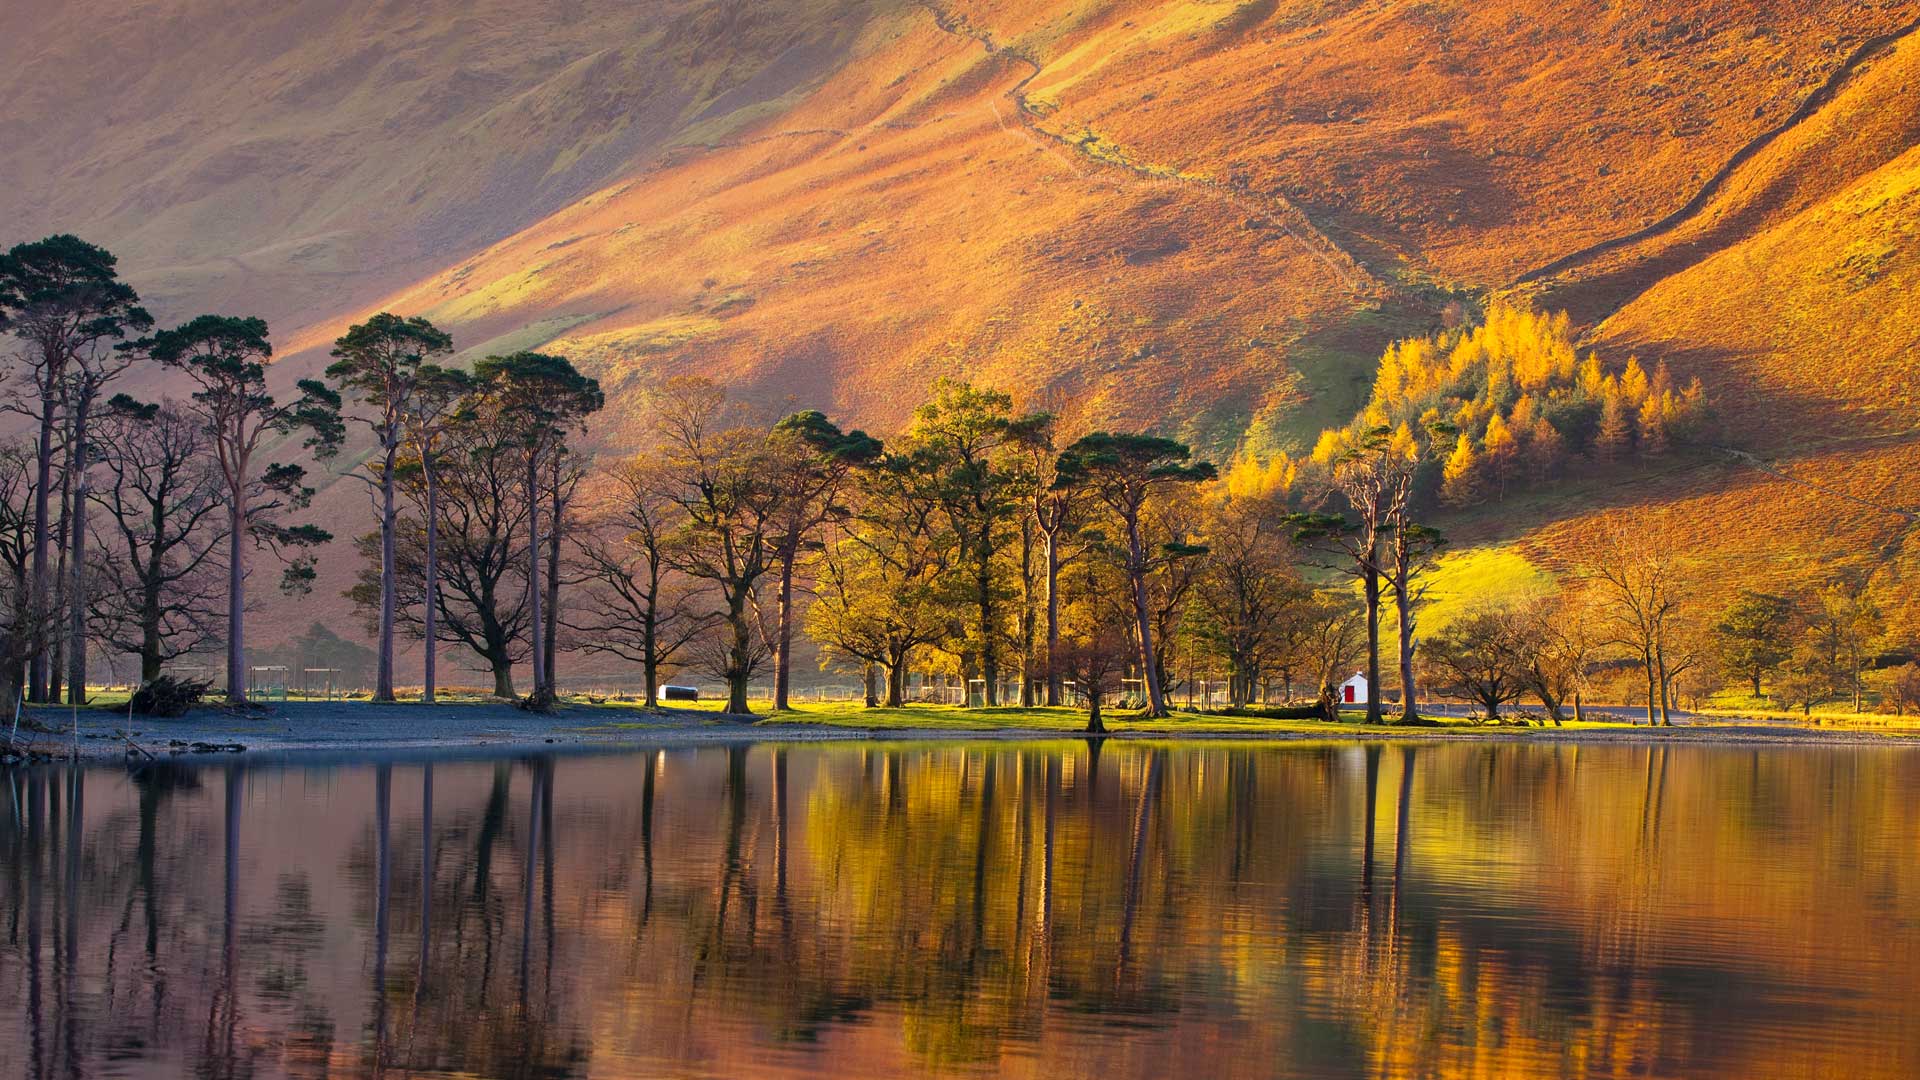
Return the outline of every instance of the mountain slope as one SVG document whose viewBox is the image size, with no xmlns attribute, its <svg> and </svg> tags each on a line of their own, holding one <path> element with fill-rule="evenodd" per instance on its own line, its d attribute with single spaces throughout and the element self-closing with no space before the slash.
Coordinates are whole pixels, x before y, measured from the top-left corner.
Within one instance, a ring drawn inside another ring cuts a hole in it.
<svg viewBox="0 0 1920 1080">
<path fill-rule="evenodd" d="M 1616 362 L 1631 352 L 1706 383 L 1721 429 L 1678 461 L 1474 511 L 1449 524 L 1465 543 L 1504 544 L 1562 563 L 1599 513 L 1628 508 L 1665 523 L 1688 556 L 1728 567 L 1720 583 L 1812 580 L 1841 557 L 1892 551 L 1897 573 L 1917 574 L 1899 507 L 1920 506 L 1912 361 L 1920 123 L 1920 31 L 1902 0 L 1729 0 L 1680 8 L 1648 0 L 1076 0 L 669 0 L 640 6 L 585 0 L 538 8 L 495 1 L 297 5 L 262 14 L 230 0 L 145 0 L 126 10 L 97 0 L 32 0 L 0 9 L 0 89 L 14 105 L 0 121 L 0 219 L 21 236 L 71 229 L 123 253 L 128 274 L 169 316 L 205 309 L 256 309 L 276 322 L 284 378 L 312 372 L 344 323 L 379 307 L 426 315 L 452 330 L 468 355 L 544 346 L 573 355 L 611 391 L 601 435 L 615 451 L 646 440 L 645 387 L 669 373 L 708 373 L 769 409 L 798 402 L 885 432 L 938 375 L 961 374 L 1066 411 L 1074 423 L 1156 428 L 1213 454 L 1302 448 L 1362 402 L 1383 346 L 1509 291 L 1573 313 L 1586 342 Z M 321 497 L 330 521 L 366 520 L 357 485 L 337 483 Z"/>
<path fill-rule="evenodd" d="M 1203 437 L 1229 443 L 1248 415 L 1244 396 L 1280 381 L 1282 347 L 1371 302 L 1351 284 L 1364 276 L 1336 251 L 1257 221 L 1233 195 L 1143 175 L 1036 138 L 1012 119 L 1011 92 L 1031 70 L 1004 52 L 989 53 L 917 11 L 893 19 L 864 56 L 758 138 L 665 167 L 589 199 L 389 302 L 490 338 L 536 320 L 567 331 L 551 344 L 580 357 L 621 391 L 665 371 L 707 371 L 768 402 L 795 394 L 869 422 L 896 423 L 934 375 L 955 373 L 1059 396 L 1128 424 L 1164 419 L 1169 401 L 1191 414 L 1238 407 Z"/>
<path fill-rule="evenodd" d="M 832 68 L 868 14 L 866 4 L 801 0 L 769 6 L 736 0 L 669 0 L 641 5 L 592 0 L 533 6 L 498 0 L 262 5 L 225 0 L 23 0 L 0 7 L 0 145 L 0 215 L 11 235 L 73 230 L 110 246 L 158 309 L 176 315 L 212 308 L 255 310 L 278 323 L 311 320 L 354 306 L 551 213 L 681 139 L 725 132 L 758 117 Z"/>
<path fill-rule="evenodd" d="M 734 143 L 666 161 L 389 300 L 490 338 L 534 324 L 625 383 L 679 370 L 715 371 L 769 402 L 798 392 L 883 426 L 902 417 L 899 387 L 958 370 L 1065 398 L 1089 418 L 1201 417 L 1180 432 L 1223 450 L 1254 421 L 1279 444 L 1298 444 L 1351 411 L 1386 338 L 1431 325 L 1453 289 L 1485 288 L 1678 206 L 1744 148 L 1785 124 L 1790 130 L 1721 187 L 1747 211 L 1711 208 L 1722 233 L 1774 221 L 1885 161 L 1911 134 L 1910 46 L 1887 49 L 1912 17 L 1900 8 L 1839 4 L 1724 5 L 1682 20 L 1655 6 L 1446 5 L 978 2 L 889 11 L 822 88 Z M 1554 282 L 1544 302 L 1595 309 L 1577 290 L 1616 266 Z M 1807 134 L 1803 110 L 1855 124 L 1846 147 Z M 1660 263 L 1632 278 L 1642 287 L 1669 267 Z M 1694 251 L 1699 238 L 1684 232 L 1670 242 Z"/>
</svg>

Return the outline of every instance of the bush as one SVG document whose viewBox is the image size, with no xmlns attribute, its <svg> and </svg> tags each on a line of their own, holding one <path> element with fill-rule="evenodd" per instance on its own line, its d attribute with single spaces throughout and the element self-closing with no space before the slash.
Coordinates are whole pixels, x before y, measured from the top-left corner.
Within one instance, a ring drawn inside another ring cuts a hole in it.
<svg viewBox="0 0 1920 1080">
<path fill-rule="evenodd" d="M 174 719 L 183 716 L 193 707 L 200 704 L 211 685 L 211 680 L 178 679 L 171 676 L 161 675 L 138 689 L 131 698 L 130 707 L 133 714 Z"/>
</svg>

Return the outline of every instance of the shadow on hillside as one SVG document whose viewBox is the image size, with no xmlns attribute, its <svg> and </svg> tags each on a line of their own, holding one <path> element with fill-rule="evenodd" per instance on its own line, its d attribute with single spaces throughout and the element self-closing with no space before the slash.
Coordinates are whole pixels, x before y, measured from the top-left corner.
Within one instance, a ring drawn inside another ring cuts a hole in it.
<svg viewBox="0 0 1920 1080">
<path fill-rule="evenodd" d="M 1712 417 L 1709 428 L 1693 441 L 1772 455 L 1822 453 L 1841 443 L 1894 438 L 1914 430 L 1914 419 L 1890 410 L 1879 414 L 1861 411 L 1856 395 L 1828 380 L 1820 385 L 1836 387 L 1832 393 L 1809 393 L 1802 389 L 1766 385 L 1764 372 L 1758 370 L 1768 359 L 1760 350 L 1680 344 L 1668 339 L 1638 335 L 1610 338 L 1603 349 L 1613 359 L 1636 356 L 1650 369 L 1663 360 L 1669 365 L 1677 388 L 1698 377 L 1703 383 Z"/>
</svg>

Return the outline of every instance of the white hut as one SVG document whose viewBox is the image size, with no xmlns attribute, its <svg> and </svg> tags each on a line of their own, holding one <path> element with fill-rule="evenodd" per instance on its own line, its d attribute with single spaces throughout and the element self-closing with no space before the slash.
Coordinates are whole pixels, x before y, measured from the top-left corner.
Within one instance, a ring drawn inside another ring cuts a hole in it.
<svg viewBox="0 0 1920 1080">
<path fill-rule="evenodd" d="M 1364 705 L 1369 702 L 1369 684 L 1364 674 L 1356 672 L 1340 686 L 1340 703 L 1351 705 L 1356 704 Z"/>
</svg>

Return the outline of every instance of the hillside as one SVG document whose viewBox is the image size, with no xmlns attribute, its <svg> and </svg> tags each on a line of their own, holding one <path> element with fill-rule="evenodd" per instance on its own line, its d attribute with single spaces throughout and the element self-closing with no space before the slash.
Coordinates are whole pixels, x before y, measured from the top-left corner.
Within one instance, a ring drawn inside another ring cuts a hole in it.
<svg viewBox="0 0 1920 1080">
<path fill-rule="evenodd" d="M 1897 11 L 1827 4 L 1773 9 L 1765 34 L 1730 9 L 1698 25 L 1640 12 L 1565 11 L 1535 23 L 1519 8 L 1438 14 L 1435 7 L 1107 4 L 1091 14 L 1026 3 L 899 9 L 875 21 L 847 64 L 817 91 L 743 140 L 682 156 L 596 195 L 393 299 L 487 338 L 535 324 L 624 380 L 659 369 L 716 371 L 776 401 L 828 370 L 832 406 L 874 423 L 900 419 L 896 385 L 950 372 L 1058 392 L 1090 413 L 1128 420 L 1195 415 L 1184 434 L 1223 449 L 1263 411 L 1296 441 L 1348 412 L 1384 340 L 1433 321 L 1447 289 L 1502 285 L 1548 253 L 1575 251 L 1632 220 L 1657 216 L 1751 140 L 1788 119 L 1851 59 L 1845 26 L 1861 41 L 1897 29 Z"/>
<path fill-rule="evenodd" d="M 580 0 L 536 7 L 497 0 L 282 5 L 268 8 L 229 0 L 20 0 L 0 7 L 0 144 L 0 215 L 10 237 L 74 230 L 113 248 L 156 309 L 176 315 L 212 308 L 255 311 L 283 326 L 337 314 L 542 218 L 688 137 L 717 137 L 761 118 L 834 68 L 867 15 L 866 5 L 802 0 L 774 5 L 668 0 L 640 5 Z"/>
<path fill-rule="evenodd" d="M 16 105 L 0 123 L 0 217 L 23 236 L 66 228 L 122 251 L 129 276 L 168 313 L 246 306 L 275 320 L 287 374 L 310 371 L 346 319 L 381 307 L 426 315 L 452 330 L 469 355 L 539 345 L 576 356 L 611 392 L 604 438 L 617 448 L 645 437 L 640 389 L 666 373 L 709 373 L 769 407 L 796 400 L 886 431 L 936 375 L 961 374 L 1058 405 L 1080 422 L 1153 427 L 1216 454 L 1298 448 L 1353 414 L 1389 341 L 1438 327 L 1453 303 L 1512 293 L 1573 314 L 1585 344 L 1702 378 L 1721 424 L 1677 462 L 1477 509 L 1448 524 L 1469 543 L 1510 544 L 1552 563 L 1596 510 L 1633 506 L 1668 522 L 1690 551 L 1757 579 L 1814 574 L 1838 553 L 1900 548 L 1911 522 L 1868 504 L 1920 505 L 1920 405 L 1911 381 L 1920 47 L 1912 5 L 1886 0 L 1733 0 L 1681 10 L 1651 0 L 1402 4 L 1340 0 L 950 0 L 946 3 L 680 0 L 638 7 L 578 0 L 551 11 L 507 4 L 336 5 L 242 20 L 221 0 L 148 0 L 124 16 L 98 2 L 33 0 L 0 13 L 0 86 Z M 334 485 L 321 508 L 334 521 L 363 516 L 358 485 Z"/>
</svg>

